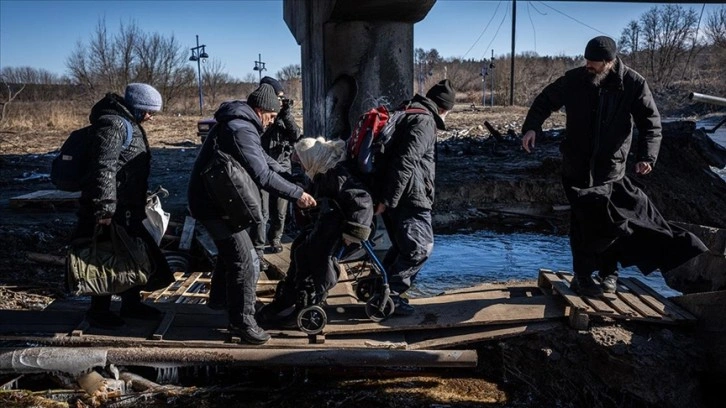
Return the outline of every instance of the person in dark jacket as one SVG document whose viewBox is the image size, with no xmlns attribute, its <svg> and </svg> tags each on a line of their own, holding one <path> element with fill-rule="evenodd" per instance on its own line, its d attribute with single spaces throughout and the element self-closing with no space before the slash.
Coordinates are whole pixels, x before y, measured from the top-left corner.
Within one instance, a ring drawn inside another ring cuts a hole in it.
<svg viewBox="0 0 726 408">
<path fill-rule="evenodd" d="M 636 174 L 643 176 L 652 172 L 661 144 L 661 125 L 660 116 L 646 80 L 618 59 L 615 40 L 601 35 L 589 41 L 585 50 L 585 66 L 571 70 L 546 87 L 534 100 L 522 128 L 522 146 L 528 153 L 534 148 L 536 135 L 550 114 L 564 106 L 567 114 L 565 139 L 561 142 L 563 187 L 571 206 L 570 242 L 573 260 L 573 289 L 582 295 L 597 296 L 604 292 L 613 293 L 617 291 L 618 262 L 623 266 L 637 265 L 645 275 L 658 268 L 664 273 L 705 251 L 706 247 L 694 235 L 666 222 L 646 195 L 625 175 L 627 159 L 633 142 L 632 125 L 638 128 L 638 136 L 633 150 Z M 590 275 L 597 270 L 602 283 L 598 286 Z"/>
<path fill-rule="evenodd" d="M 299 302 L 301 292 L 306 291 L 306 295 L 317 305 L 325 299 L 328 291 L 337 283 L 339 272 L 335 259 L 342 247 L 369 239 L 373 217 L 373 202 L 371 196 L 364 185 L 350 173 L 345 163 L 346 142 L 339 140 L 326 141 L 323 137 L 302 139 L 294 145 L 295 155 L 311 182 L 308 189 L 319 204 L 315 220 L 297 236 L 291 247 L 291 262 L 285 278 L 278 286 L 273 302 L 262 308 L 258 315 L 261 321 L 272 322 L 283 312 L 294 305 L 301 309 Z M 296 313 L 291 313 L 291 322 L 296 323 Z"/>
<path fill-rule="evenodd" d="M 380 183 L 376 190 L 376 214 L 381 214 L 392 245 L 382 261 L 387 272 L 397 315 L 410 315 L 415 311 L 401 295 L 409 289 L 417 274 L 431 254 L 434 245 L 431 212 L 434 202 L 435 158 L 436 130 L 445 130 L 444 118 L 453 108 L 455 101 L 455 92 L 449 80 L 442 80 L 432 87 L 425 96 L 417 94 L 410 100 L 403 103 L 402 108 L 426 110 L 429 114 L 406 114 L 396 127 L 390 150 L 386 155 L 384 172 L 376 179 Z"/>
<path fill-rule="evenodd" d="M 82 187 L 77 226 L 72 239 L 92 238 L 96 230 L 114 223 L 125 228 L 130 235 L 141 238 L 145 242 L 152 264 L 152 272 L 145 287 L 138 286 L 119 294 L 122 301 L 119 316 L 110 311 L 111 296 L 92 296 L 90 308 L 86 314 L 87 320 L 91 325 L 106 328 L 115 328 L 124 325 L 124 318 L 154 319 L 160 317 L 160 311 L 141 302 L 140 291 L 161 289 L 173 282 L 173 277 L 165 258 L 142 222 L 146 216 L 145 210 L 150 170 L 151 153 L 145 131 L 141 124 L 152 119 L 153 114 L 162 110 L 162 97 L 154 87 L 141 83 L 130 83 L 126 88 L 124 97 L 111 92 L 93 106 L 89 118 L 93 128 L 90 151 L 89 177 Z M 124 148 L 129 124 L 132 128 L 132 138 L 128 147 Z"/>
<path fill-rule="evenodd" d="M 188 201 L 191 214 L 204 225 L 214 240 L 219 251 L 212 279 L 209 302 L 211 307 L 226 307 L 229 317 L 229 330 L 251 344 L 263 344 L 271 337 L 259 327 L 254 317 L 256 296 L 256 287 L 259 275 L 259 260 L 246 230 L 237 230 L 225 221 L 226 217 L 205 187 L 201 174 L 207 168 L 216 148 L 230 155 L 244 170 L 256 184 L 254 194 L 247 192 L 246 196 L 260 197 L 256 189 L 263 188 L 289 200 L 295 200 L 300 207 L 304 208 L 315 205 L 315 200 L 300 187 L 287 181 L 279 174 L 284 172 L 280 165 L 265 153 L 260 144 L 260 132 L 273 121 L 281 104 L 271 85 L 263 84 L 249 95 L 246 102 L 234 101 L 223 103 L 215 114 L 216 124 L 205 141 L 194 164 L 189 183 Z M 249 214 L 252 219 L 260 220 L 261 214 Z M 253 207 L 259 209 L 259 201 Z"/>
<path fill-rule="evenodd" d="M 264 151 L 280 164 L 285 172 L 291 173 L 292 169 L 290 158 L 293 149 L 293 145 L 300 137 L 301 131 L 294 119 L 291 109 L 291 101 L 284 99 L 284 89 L 277 79 L 266 76 L 259 82 L 271 85 L 282 102 L 282 107 L 271 125 L 267 127 L 261 137 L 261 143 Z M 260 191 L 263 221 L 250 231 L 250 237 L 261 260 L 261 270 L 267 270 L 267 264 L 263 255 L 266 242 L 270 244 L 270 253 L 278 253 L 282 251 L 281 238 L 283 233 L 288 205 L 288 200 L 270 193 L 262 188 Z M 269 229 L 266 228 L 269 220 Z"/>
</svg>

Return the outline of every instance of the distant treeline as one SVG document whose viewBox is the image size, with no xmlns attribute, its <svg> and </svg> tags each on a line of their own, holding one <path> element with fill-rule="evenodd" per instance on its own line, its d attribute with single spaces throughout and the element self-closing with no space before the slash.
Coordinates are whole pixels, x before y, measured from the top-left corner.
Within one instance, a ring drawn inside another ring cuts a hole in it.
<svg viewBox="0 0 726 408">
<path fill-rule="evenodd" d="M 189 62 L 190 50 L 180 45 L 174 36 L 167 37 L 157 33 L 145 33 L 136 24 L 122 25 L 116 35 L 110 35 L 102 18 L 87 43 L 79 42 L 66 60 L 67 76 L 57 76 L 41 68 L 21 67 L 3 67 L 0 73 L 0 103 L 4 109 L 2 119 L 10 102 L 73 101 L 92 103 L 109 91 L 122 92 L 126 84 L 132 82 L 147 82 L 159 89 L 165 100 L 165 112 L 192 113 L 199 109 L 197 65 Z M 685 95 L 692 91 L 726 97 L 726 6 L 703 17 L 693 9 L 669 4 L 654 7 L 624 28 L 618 42 L 620 56 L 629 66 L 642 74 L 650 84 L 662 109 L 675 109 L 686 102 Z M 443 58 L 436 49 L 415 49 L 414 54 L 414 90 L 421 93 L 446 75 L 460 92 L 457 98 L 459 103 L 490 104 L 493 99 L 495 105 L 508 105 L 510 100 L 510 72 L 511 54 L 499 56 L 491 60 L 451 58 Z M 583 56 L 540 56 L 535 53 L 522 53 L 514 57 L 514 105 L 527 105 L 548 84 L 567 70 L 583 64 Z M 206 112 L 210 113 L 224 100 L 244 97 L 256 87 L 258 77 L 252 74 L 242 79 L 232 78 L 218 60 L 209 57 L 202 65 L 201 78 Z M 298 100 L 301 94 L 300 65 L 289 65 L 274 75 L 284 82 L 288 96 Z M 583 39 L 583 50 L 587 39 Z"/>
</svg>

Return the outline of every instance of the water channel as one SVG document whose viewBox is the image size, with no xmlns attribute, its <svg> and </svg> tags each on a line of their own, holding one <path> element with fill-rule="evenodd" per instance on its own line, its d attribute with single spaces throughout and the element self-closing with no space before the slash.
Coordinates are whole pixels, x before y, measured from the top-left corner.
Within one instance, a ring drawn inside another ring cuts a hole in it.
<svg viewBox="0 0 726 408">
<path fill-rule="evenodd" d="M 535 233 L 510 233 L 506 234 L 487 231 L 469 231 L 459 233 L 435 236 L 435 247 L 432 255 L 423 268 L 410 292 L 411 297 L 430 296 L 448 290 L 486 283 L 514 280 L 536 280 L 540 268 L 555 270 L 572 271 L 572 261 L 567 236 L 548 235 Z M 634 267 L 621 270 L 621 277 L 636 277 L 641 279 L 664 296 L 676 296 L 680 293 L 670 289 L 659 272 L 655 272 L 645 277 Z M 726 147 L 726 124 L 710 135 L 719 144 Z M 716 116 L 697 123 L 697 128 L 712 129 L 724 116 Z M 726 169 L 712 169 L 726 180 Z"/>
</svg>

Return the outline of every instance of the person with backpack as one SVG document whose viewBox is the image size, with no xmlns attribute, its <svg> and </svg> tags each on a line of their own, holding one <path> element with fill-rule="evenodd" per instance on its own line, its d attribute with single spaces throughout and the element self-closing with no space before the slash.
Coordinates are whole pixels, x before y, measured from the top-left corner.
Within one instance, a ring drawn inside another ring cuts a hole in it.
<svg viewBox="0 0 726 408">
<path fill-rule="evenodd" d="M 126 87 L 124 97 L 114 93 L 109 93 L 92 107 L 89 118 L 91 126 L 87 136 L 86 174 L 80 186 L 81 193 L 77 227 L 72 236 L 73 240 L 89 238 L 112 223 L 124 227 L 130 236 L 141 238 L 145 243 L 152 266 L 152 272 L 145 287 L 137 286 L 120 293 L 121 300 L 120 317 L 110 311 L 111 295 L 91 296 L 91 305 L 86 314 L 87 321 L 93 326 L 105 328 L 116 328 L 125 324 L 124 318 L 155 319 L 160 317 L 160 311 L 141 302 L 140 291 L 160 289 L 169 285 L 174 279 L 164 256 L 154 240 L 143 225 L 147 195 L 151 156 L 148 140 L 142 123 L 151 120 L 154 113 L 162 110 L 162 96 L 153 86 L 142 83 L 131 83 Z"/>
<path fill-rule="evenodd" d="M 295 200 L 298 206 L 305 208 L 316 205 L 315 199 L 300 187 L 280 176 L 284 171 L 277 162 L 265 153 L 260 143 L 260 134 L 275 118 L 280 108 L 280 100 L 270 84 L 262 84 L 243 102 L 238 100 L 222 103 L 215 113 L 216 123 L 206 139 L 196 159 L 189 181 L 188 202 L 191 215 L 201 222 L 208 231 L 217 246 L 218 254 L 213 273 L 209 301 L 210 308 L 227 308 L 229 323 L 228 330 L 250 344 L 262 344 L 270 340 L 270 335 L 260 328 L 255 319 L 256 288 L 259 275 L 259 259 L 246 229 L 240 229 L 240 224 L 229 221 L 241 213 L 250 221 L 246 224 L 253 227 L 261 219 L 258 187 L 290 200 Z M 243 204 L 229 211 L 218 198 L 220 192 L 213 189 L 207 170 L 219 149 L 234 162 L 230 164 L 237 169 L 238 178 L 251 179 L 250 183 L 233 181 L 226 185 L 232 197 L 238 195 L 243 197 Z"/>
<path fill-rule="evenodd" d="M 315 138 L 307 137 L 302 139 L 294 145 L 296 159 L 301 165 L 310 182 L 307 188 L 319 204 L 315 212 L 316 216 L 304 227 L 291 246 L 291 262 L 285 278 L 278 285 L 273 302 L 263 307 L 258 314 L 258 320 L 262 323 L 271 323 L 278 319 L 283 312 L 296 305 L 296 310 L 281 322 L 281 327 L 297 327 L 297 314 L 305 305 L 300 302 L 308 297 L 317 305 L 326 299 L 328 291 L 337 284 L 340 273 L 336 258 L 343 246 L 367 240 L 370 234 L 374 208 L 372 198 L 365 185 L 355 177 L 349 169 L 346 160 L 346 142 L 339 140 L 326 140 L 322 137 Z"/>
<path fill-rule="evenodd" d="M 290 158 L 293 149 L 293 145 L 300 137 L 301 131 L 292 114 L 291 106 L 292 102 L 288 99 L 283 99 L 284 89 L 279 81 L 266 75 L 259 83 L 271 85 L 282 103 L 282 107 L 273 121 L 265 130 L 261 137 L 261 143 L 264 151 L 280 164 L 284 171 L 290 173 L 292 169 Z M 260 190 L 263 221 L 250 230 L 250 236 L 260 259 L 260 265 L 262 272 L 269 267 L 263 256 L 266 242 L 270 244 L 270 253 L 278 253 L 282 251 L 281 239 L 284 229 L 288 204 L 288 200 L 270 193 L 263 189 Z M 267 230 L 268 220 L 270 225 Z"/>
<path fill-rule="evenodd" d="M 393 136 L 388 146 L 381 172 L 375 176 L 374 189 L 376 203 L 376 214 L 381 214 L 392 245 L 382 261 L 387 272 L 395 306 L 394 315 L 411 315 L 415 311 L 401 295 L 409 289 L 417 274 L 431 254 L 434 245 L 431 212 L 434 202 L 435 158 L 436 130 L 445 130 L 444 118 L 454 108 L 455 92 L 449 80 L 445 79 L 434 85 L 425 96 L 417 94 L 410 100 L 403 103 L 399 110 L 422 110 L 427 113 L 409 113 L 404 115 L 396 125 Z"/>
</svg>

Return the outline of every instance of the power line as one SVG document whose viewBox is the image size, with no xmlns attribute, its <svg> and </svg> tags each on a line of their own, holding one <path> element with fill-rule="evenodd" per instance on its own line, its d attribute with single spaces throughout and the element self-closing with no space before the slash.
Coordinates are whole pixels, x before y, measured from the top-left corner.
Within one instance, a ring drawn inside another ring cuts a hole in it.
<svg viewBox="0 0 726 408">
<path fill-rule="evenodd" d="M 533 34 L 534 48 L 535 53 L 537 52 L 536 35 L 536 31 L 531 15 L 530 10 L 531 2 L 527 2 L 527 6 L 528 16 L 533 30 Z"/>
<path fill-rule="evenodd" d="M 482 31 L 477 39 L 467 51 L 462 58 L 462 61 L 474 47 L 476 45 L 483 35 L 485 31 L 486 31 L 496 15 L 500 6 L 502 2 L 501 0 L 497 5 L 497 6 L 489 21 L 485 27 Z"/>
<path fill-rule="evenodd" d="M 552 7 L 541 1 L 540 2 L 541 4 L 566 17 L 578 23 L 595 31 L 604 35 L 609 35 L 581 21 L 562 12 Z"/>
<path fill-rule="evenodd" d="M 493 38 L 492 39 L 485 49 L 485 53 L 489 49 L 491 45 L 495 40 L 501 27 L 506 19 L 509 13 L 509 8 L 505 9 L 505 14 L 496 31 Z M 484 56 L 482 56 L 482 59 L 484 59 Z"/>
</svg>

